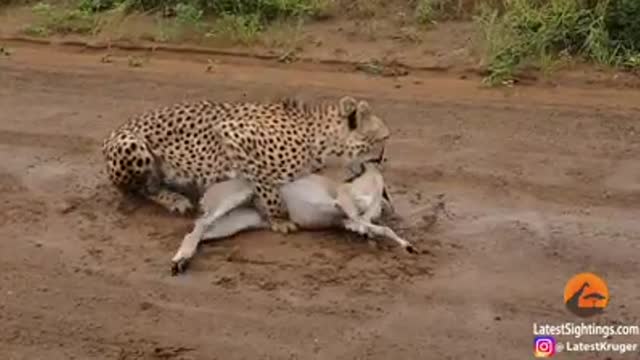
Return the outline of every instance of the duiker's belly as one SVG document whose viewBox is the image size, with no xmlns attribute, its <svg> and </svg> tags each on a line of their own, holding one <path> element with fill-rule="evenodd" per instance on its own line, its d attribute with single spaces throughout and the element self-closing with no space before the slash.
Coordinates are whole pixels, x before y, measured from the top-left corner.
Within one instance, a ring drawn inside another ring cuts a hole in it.
<svg viewBox="0 0 640 360">
<path fill-rule="evenodd" d="M 316 229 L 329 227 L 339 224 L 343 214 L 336 208 L 334 199 L 325 185 L 318 177 L 311 176 L 305 177 L 294 182 L 284 185 L 281 190 L 282 196 L 286 204 L 291 220 L 301 227 L 309 229 Z"/>
</svg>

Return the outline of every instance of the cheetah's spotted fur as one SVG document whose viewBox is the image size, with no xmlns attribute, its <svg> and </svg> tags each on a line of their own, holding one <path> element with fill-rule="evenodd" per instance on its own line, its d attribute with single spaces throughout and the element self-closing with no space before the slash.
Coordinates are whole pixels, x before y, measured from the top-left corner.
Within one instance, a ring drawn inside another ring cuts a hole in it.
<svg viewBox="0 0 640 360">
<path fill-rule="evenodd" d="M 258 204 L 276 231 L 287 232 L 296 228 L 284 212 L 278 189 L 283 184 L 324 167 L 325 160 L 333 155 L 354 159 L 371 153 L 389 137 L 389 130 L 381 119 L 373 115 L 367 102 L 343 96 L 337 104 L 309 106 L 293 99 L 270 103 L 221 103 L 206 101 L 175 104 L 140 114 L 113 131 L 103 144 L 109 178 L 117 186 L 126 191 L 141 194 L 173 211 L 184 212 L 192 208 L 204 190 L 212 184 L 239 175 L 243 176 L 254 185 Z"/>
</svg>

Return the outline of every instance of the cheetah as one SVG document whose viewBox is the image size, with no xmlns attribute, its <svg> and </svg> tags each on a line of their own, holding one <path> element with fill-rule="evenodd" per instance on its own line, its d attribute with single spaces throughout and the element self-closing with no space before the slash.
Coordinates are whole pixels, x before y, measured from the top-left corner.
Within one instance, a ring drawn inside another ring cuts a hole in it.
<svg viewBox="0 0 640 360">
<path fill-rule="evenodd" d="M 116 129 L 104 140 L 102 148 L 110 181 L 123 192 L 141 195 L 173 212 L 185 213 L 194 209 L 200 196 L 212 184 L 240 176 L 250 183 L 256 194 L 256 205 L 270 225 L 272 230 L 283 233 L 296 231 L 297 227 L 289 217 L 279 192 L 280 186 L 296 179 L 324 168 L 328 158 L 333 156 L 347 160 L 363 159 L 375 153 L 389 139 L 390 131 L 384 121 L 373 113 L 368 102 L 345 95 L 335 103 L 312 105 L 293 99 L 287 99 L 271 102 L 218 102 L 208 101 L 184 102 L 148 111 L 133 117 Z"/>
</svg>

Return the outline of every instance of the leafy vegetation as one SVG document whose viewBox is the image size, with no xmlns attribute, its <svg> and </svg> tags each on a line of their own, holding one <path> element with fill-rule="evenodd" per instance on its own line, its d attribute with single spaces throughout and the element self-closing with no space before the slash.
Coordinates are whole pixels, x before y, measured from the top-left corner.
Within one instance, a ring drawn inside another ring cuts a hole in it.
<svg viewBox="0 0 640 360">
<path fill-rule="evenodd" d="M 185 30 L 197 30 L 204 33 L 207 37 L 224 39 L 239 43 L 248 44 L 255 40 L 260 32 L 269 24 L 276 21 L 311 17 L 321 13 L 330 0 L 80 0 L 78 7 L 82 11 L 93 14 L 99 14 L 117 8 L 122 8 L 126 11 L 153 11 L 170 16 L 170 21 L 165 18 L 161 18 L 161 40 L 166 40 L 179 38 Z M 201 23 L 205 17 L 213 19 L 205 26 Z"/>
<path fill-rule="evenodd" d="M 502 8 L 503 0 L 413 0 L 413 5 L 417 21 L 422 24 L 429 24 L 440 21 L 466 19 L 470 18 L 474 11 L 480 6 L 484 6 L 497 9 Z"/>
<path fill-rule="evenodd" d="M 109 22 L 118 23 L 117 13 L 122 18 L 133 12 L 154 13 L 159 35 L 154 33 L 152 38 L 163 41 L 184 39 L 193 32 L 199 39 L 206 37 L 248 45 L 266 34 L 264 30 L 276 28 L 292 28 L 280 36 L 279 42 L 295 49 L 296 35 L 304 20 L 340 14 L 358 23 L 360 32 L 369 33 L 374 40 L 378 32 L 380 17 L 398 13 L 409 14 L 415 24 L 428 25 L 443 21 L 473 19 L 478 26 L 489 74 L 486 80 L 492 84 L 512 81 L 521 69 L 532 66 L 548 71 L 568 61 L 581 60 L 617 67 L 640 68 L 640 0 L 219 0 L 49 0 L 59 4 L 38 3 L 31 8 L 38 19 L 26 31 L 32 35 L 45 36 L 55 33 L 92 33 L 104 28 Z M 412 39 L 420 39 L 419 27 L 408 27 L 404 22 L 398 33 L 412 29 L 419 31 L 411 34 Z M 0 4 L 23 3 L 30 0 L 0 0 Z"/>
<path fill-rule="evenodd" d="M 52 33 L 90 33 L 96 28 L 97 24 L 96 19 L 86 12 L 78 9 L 67 10 L 56 8 L 46 3 L 37 3 L 31 8 L 37 18 L 36 22 L 32 24 L 26 29 L 27 33 L 36 36 L 47 36 Z"/>
<path fill-rule="evenodd" d="M 211 30 L 205 35 L 210 38 L 226 39 L 236 43 L 245 44 L 249 44 L 255 40 L 260 32 L 264 29 L 259 15 L 255 14 L 249 15 L 244 15 L 224 14 L 215 21 Z"/>
<path fill-rule="evenodd" d="M 633 0 L 510 0 L 505 2 L 503 9 L 484 7 L 477 19 L 484 35 L 489 67 L 488 82 L 493 84 L 511 80 L 519 68 L 525 65 L 551 65 L 558 59 L 569 57 L 579 58 L 611 66 L 637 66 L 640 52 L 640 10 L 640 2 Z"/>
<path fill-rule="evenodd" d="M 325 4 L 325 0 L 186 0 L 81 0 L 79 8 L 95 12 L 110 10 L 126 2 L 126 7 L 131 10 L 174 12 L 189 11 L 193 14 L 198 13 L 219 16 L 227 15 L 257 17 L 262 21 L 266 22 L 289 17 L 310 16 L 322 9 Z"/>
<path fill-rule="evenodd" d="M 198 39 L 205 37 L 245 44 L 251 43 L 258 39 L 261 33 L 273 24 L 291 23 L 297 24 L 306 19 L 323 17 L 335 0 L 48 0 L 51 2 L 39 2 L 30 7 L 36 19 L 24 31 L 31 36 L 48 36 L 54 34 L 85 33 L 97 33 L 104 28 L 117 29 L 117 23 L 136 13 L 154 14 L 156 29 L 153 38 L 160 41 L 172 41 L 189 38 L 189 34 Z M 31 0 L 0 0 L 0 6 L 27 3 Z"/>
</svg>

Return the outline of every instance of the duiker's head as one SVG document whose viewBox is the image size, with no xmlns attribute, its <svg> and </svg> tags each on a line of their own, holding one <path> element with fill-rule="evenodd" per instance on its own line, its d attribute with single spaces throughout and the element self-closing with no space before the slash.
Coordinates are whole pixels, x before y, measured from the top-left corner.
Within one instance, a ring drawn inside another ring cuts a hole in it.
<svg viewBox="0 0 640 360">
<path fill-rule="evenodd" d="M 380 149 L 379 153 L 375 156 L 367 158 L 362 161 L 353 161 L 348 166 L 351 176 L 345 181 L 351 183 L 357 179 L 367 177 L 372 181 L 375 181 L 379 184 L 382 198 L 385 203 L 387 208 L 392 213 L 396 213 L 387 190 L 386 183 L 381 173 L 383 165 L 386 161 L 385 154 L 385 150 L 386 146 L 383 144 Z"/>
</svg>

